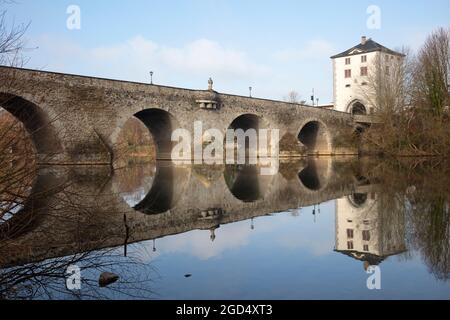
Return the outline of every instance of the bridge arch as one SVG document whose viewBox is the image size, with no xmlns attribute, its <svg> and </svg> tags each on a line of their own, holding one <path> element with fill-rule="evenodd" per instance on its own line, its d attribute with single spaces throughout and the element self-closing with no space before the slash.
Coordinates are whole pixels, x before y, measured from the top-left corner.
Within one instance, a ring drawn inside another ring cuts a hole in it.
<svg viewBox="0 0 450 320">
<path fill-rule="evenodd" d="M 286 132 L 281 138 L 279 142 L 279 146 L 280 156 L 293 156 L 298 157 L 296 156 L 301 156 L 301 146 L 300 142 L 296 136 L 295 137 L 295 132 L 294 134 L 290 132 Z"/>
<path fill-rule="evenodd" d="M 246 155 L 246 159 L 250 157 L 253 154 L 259 155 L 260 148 L 259 143 L 259 129 L 269 129 L 269 124 L 261 116 L 254 114 L 248 113 L 246 114 L 242 114 L 236 117 L 227 128 L 229 130 L 242 130 L 246 132 L 249 130 L 256 130 L 256 144 L 251 146 L 250 145 L 250 138 L 246 136 L 245 142 L 245 146 L 238 145 L 239 141 L 235 140 L 235 149 L 238 148 L 245 147 Z M 270 148 L 269 142 L 267 147 Z"/>
<path fill-rule="evenodd" d="M 360 208 L 364 206 L 367 203 L 368 199 L 368 194 L 366 193 L 354 193 L 350 195 L 349 194 L 348 199 L 349 203 L 355 208 Z"/>
<path fill-rule="evenodd" d="M 328 186 L 331 173 L 331 165 L 332 167 L 331 159 L 327 158 L 313 159 L 309 158 L 307 162 L 305 167 L 298 173 L 298 178 L 302 186 L 311 192 L 316 192 L 324 190 Z"/>
<path fill-rule="evenodd" d="M 364 103 L 362 101 L 358 100 L 352 100 L 347 107 L 347 112 L 353 115 L 366 115 L 368 114 L 368 110 Z"/>
<path fill-rule="evenodd" d="M 225 181 L 232 195 L 237 199 L 245 203 L 249 203 L 264 199 L 265 196 L 268 192 L 273 176 L 265 175 L 261 175 L 259 166 L 253 165 L 226 165 L 224 175 Z"/>
<path fill-rule="evenodd" d="M 261 117 L 255 114 L 248 113 L 246 114 L 242 114 L 235 118 L 229 126 L 230 129 L 235 129 L 233 130 L 241 129 L 245 131 L 251 129 L 253 129 L 258 130 L 263 121 Z"/>
<path fill-rule="evenodd" d="M 8 112 L 23 124 L 31 139 L 38 154 L 41 155 L 53 155 L 62 152 L 61 142 L 57 134 L 54 124 L 55 119 L 51 119 L 50 117 L 43 109 L 32 102 L 16 95 L 5 93 L 0 93 L 0 107 Z"/>
<path fill-rule="evenodd" d="M 317 191 L 321 189 L 322 189 L 322 184 L 321 182 L 314 162 L 312 162 L 305 168 L 299 173 L 299 178 L 304 187 L 312 191 Z"/>
<path fill-rule="evenodd" d="M 22 187 L 27 192 L 20 194 L 18 190 L 13 190 L 17 193 L 11 203 L 15 204 L 10 212 L 10 218 L 5 220 L 0 216 L 0 240 L 10 239 L 15 239 L 27 233 L 32 231 L 39 226 L 41 220 L 48 216 L 49 207 L 52 207 L 51 202 L 55 200 L 54 196 L 63 190 L 67 185 L 67 177 L 61 174 L 57 174 L 43 170 L 40 173 L 34 172 L 28 184 Z M 0 203 L 0 205 L 5 205 L 5 203 Z"/>
<path fill-rule="evenodd" d="M 155 174 L 152 185 L 149 192 L 148 192 L 143 200 L 134 207 L 134 209 L 145 214 L 159 214 L 164 213 L 173 209 L 184 195 L 186 186 L 187 186 L 190 179 L 190 169 L 185 167 L 177 166 L 170 162 L 158 162 L 157 165 Z"/>
<path fill-rule="evenodd" d="M 306 154 L 331 154 L 332 149 L 330 135 L 326 126 L 321 120 L 312 119 L 305 122 L 298 133 L 297 137 L 300 142 L 306 149 Z"/>
<path fill-rule="evenodd" d="M 139 164 L 118 169 L 112 181 L 112 189 L 115 194 L 119 195 L 127 206 L 141 213 L 149 215 L 160 214 L 167 212 L 173 209 L 186 194 L 186 189 L 191 178 L 191 167 L 179 166 L 170 161 L 157 161 L 151 163 Z"/>
<path fill-rule="evenodd" d="M 171 139 L 172 132 L 179 127 L 176 118 L 170 113 L 162 109 L 154 108 L 149 109 L 145 109 L 134 114 L 134 117 L 140 120 L 149 130 L 156 148 L 156 158 L 168 160 L 171 159 L 171 155 L 174 144 Z"/>
</svg>

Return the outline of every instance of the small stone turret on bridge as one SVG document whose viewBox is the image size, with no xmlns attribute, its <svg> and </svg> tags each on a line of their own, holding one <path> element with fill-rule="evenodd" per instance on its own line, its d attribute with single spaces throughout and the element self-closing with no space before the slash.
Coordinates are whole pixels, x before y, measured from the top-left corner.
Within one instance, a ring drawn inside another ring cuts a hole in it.
<svg viewBox="0 0 450 320">
<path fill-rule="evenodd" d="M 259 99 L 218 93 L 212 90 L 212 82 L 209 90 L 192 90 L 72 75 L 4 67 L 0 67 L 0 105 L 21 120 L 30 131 L 38 152 L 46 162 L 61 164 L 109 164 L 113 162 L 116 154 L 118 136 L 126 121 L 134 116 L 141 120 L 149 129 L 157 146 L 158 158 L 169 158 L 172 149 L 171 134 L 174 129 L 181 128 L 192 132 L 194 121 L 202 121 L 204 131 L 214 127 L 224 133 L 229 127 L 247 129 L 280 129 L 280 155 L 299 156 L 309 154 L 319 154 L 328 155 L 349 153 L 333 143 L 342 130 L 352 130 L 354 122 L 350 114 L 278 101 Z"/>
</svg>

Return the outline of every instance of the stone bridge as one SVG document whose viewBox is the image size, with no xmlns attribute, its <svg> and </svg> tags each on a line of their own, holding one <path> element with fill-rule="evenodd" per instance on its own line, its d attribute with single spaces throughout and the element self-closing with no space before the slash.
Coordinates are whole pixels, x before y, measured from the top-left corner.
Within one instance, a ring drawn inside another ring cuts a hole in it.
<svg viewBox="0 0 450 320">
<path fill-rule="evenodd" d="M 331 155 L 336 154 L 355 153 L 350 150 L 338 147 L 335 142 L 342 130 L 353 129 L 356 123 L 350 114 L 278 101 L 267 100 L 219 93 L 212 90 L 193 90 L 56 73 L 4 67 L 0 67 L 0 105 L 23 122 L 31 134 L 42 163 L 53 164 L 114 164 L 118 153 L 117 141 L 122 128 L 128 119 L 135 116 L 148 127 L 156 143 L 158 159 L 166 159 L 170 156 L 173 144 L 170 140 L 173 129 L 182 128 L 192 132 L 194 121 L 202 121 L 204 130 L 216 128 L 225 134 L 227 129 L 280 129 L 280 156 L 299 156 L 311 154 Z"/>
<path fill-rule="evenodd" d="M 314 205 L 360 192 L 371 193 L 370 184 L 360 178 L 362 174 L 347 157 L 341 160 L 327 157 L 316 160 L 306 159 L 281 164 L 280 172 L 273 176 L 261 176 L 254 166 L 178 166 L 166 161 L 137 173 L 138 177 L 147 176 L 131 190 L 126 190 L 126 179 L 134 173 L 127 171 L 121 174 L 120 170 L 112 176 L 107 166 L 85 167 L 50 167 L 41 169 L 32 193 L 23 210 L 1 226 L 0 267 L 24 264 L 50 258 L 67 256 L 87 251 L 120 246 L 186 232 L 196 229 L 210 230 L 212 238 L 221 235 L 213 233 L 220 225 Z M 133 199 L 132 194 L 142 195 Z"/>
</svg>

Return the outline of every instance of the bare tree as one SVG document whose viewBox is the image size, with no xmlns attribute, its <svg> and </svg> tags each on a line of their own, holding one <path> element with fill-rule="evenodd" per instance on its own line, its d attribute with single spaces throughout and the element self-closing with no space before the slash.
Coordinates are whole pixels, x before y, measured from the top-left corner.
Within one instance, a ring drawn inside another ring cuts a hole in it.
<svg viewBox="0 0 450 320">
<path fill-rule="evenodd" d="M 35 156 L 36 152 L 30 138 L 23 125 L 16 119 L 4 110 L 1 106 L 7 104 L 10 98 L 5 95 L 0 95 L 0 224 L 10 217 L 22 207 L 28 195 L 33 180 L 36 167 Z M 23 58 L 21 54 L 24 47 L 23 37 L 28 27 L 26 24 L 8 24 L 7 13 L 6 7 L 12 1 L 0 0 L 0 65 L 5 64 L 11 66 L 17 66 L 23 64 Z"/>
<path fill-rule="evenodd" d="M 423 261 L 428 267 L 430 272 L 439 280 L 446 281 L 450 279 L 450 195 L 448 187 L 449 181 L 449 168 L 447 159 L 436 157 L 426 158 L 418 157 L 410 158 L 386 159 L 382 161 L 376 161 L 377 165 L 369 165 L 366 174 L 370 181 L 377 181 L 376 191 L 378 195 L 377 199 L 385 224 L 381 230 L 398 230 L 390 235 L 405 238 L 408 250 L 415 251 L 421 256 Z"/>
<path fill-rule="evenodd" d="M 153 278 L 157 277 L 157 272 L 150 263 L 143 262 L 137 254 L 133 256 L 123 256 L 119 248 L 106 248 L 108 249 L 91 250 L 65 257 L 50 258 L 43 261 L 8 267 L 0 270 L 0 300 L 4 299 L 15 300 L 46 299 L 122 299 L 126 297 L 134 299 L 148 299 L 158 295 L 152 289 Z M 77 265 L 82 273 L 80 281 L 80 290 L 70 290 L 66 285 L 69 275 L 67 271 L 69 267 Z M 102 289 L 99 284 L 99 276 L 104 272 L 111 272 L 121 276 L 118 282 Z"/>
<path fill-rule="evenodd" d="M 32 143 L 22 124 L 4 111 L 0 116 L 0 224 L 5 221 L 22 208 L 28 196 L 35 177 L 36 163 L 35 154 L 36 152 Z"/>
<path fill-rule="evenodd" d="M 23 60 L 22 51 L 24 50 L 25 46 L 24 36 L 30 24 L 20 24 L 8 23 L 7 14 L 7 5 L 14 2 L 12 1 L 4 0 L 0 0 L 0 65 L 19 66 L 23 64 Z"/>
<path fill-rule="evenodd" d="M 284 97 L 284 101 L 291 103 L 298 104 L 306 104 L 306 101 L 301 99 L 301 96 L 297 91 L 293 90 L 289 92 L 287 96 Z"/>
<path fill-rule="evenodd" d="M 125 294 L 133 298 L 149 297 L 152 293 L 147 284 L 150 279 L 149 266 L 137 260 L 121 256 L 118 248 L 97 250 L 89 247 L 83 242 L 83 237 L 75 238 L 81 241 L 74 243 L 79 253 L 66 257 L 51 258 L 26 265 L 10 266 L 3 264 L 5 256 L 10 258 L 18 251 L 24 250 L 18 239 L 41 227 L 37 233 L 36 247 L 44 240 L 51 242 L 54 233 L 66 233 L 67 237 L 74 237 L 87 231 L 86 224 L 82 227 L 82 220 L 92 216 L 101 209 L 96 206 L 86 205 L 86 195 L 74 193 L 70 188 L 74 181 L 58 181 L 54 185 L 44 181 L 39 182 L 38 173 L 40 169 L 33 140 L 39 131 L 48 129 L 59 116 L 41 121 L 33 112 L 31 104 L 24 102 L 13 94 L 9 94 L 10 88 L 12 93 L 26 89 L 27 84 L 12 68 L 0 74 L 0 80 L 6 92 L 0 93 L 0 246 L 4 251 L 0 258 L 0 299 L 65 298 L 107 298 Z M 7 6 L 14 1 L 0 0 L 0 65 L 11 67 L 22 67 L 25 62 L 23 54 L 25 47 L 24 36 L 29 24 L 15 24 L 9 20 Z M 64 288 L 67 266 L 78 263 L 85 274 L 91 274 L 91 277 L 83 277 L 83 292 L 74 292 Z M 108 291 L 100 290 L 98 283 L 98 275 L 105 271 L 121 274 L 121 280 Z M 51 225 L 39 225 L 43 216 L 47 217 L 55 215 L 55 223 Z M 137 130 L 131 140 L 139 145 L 144 143 L 141 131 Z M 76 227 L 65 230 L 63 226 L 68 224 Z M 109 239 L 100 239 L 99 247 L 103 248 L 102 242 Z M 37 249 L 30 246 L 30 255 Z M 43 251 L 53 251 L 48 246 Z"/>
<path fill-rule="evenodd" d="M 408 48 L 402 48 L 402 56 L 396 56 L 392 59 L 380 54 L 376 56 L 372 65 L 368 71 L 367 80 L 359 85 L 359 91 L 364 98 L 379 116 L 388 115 L 387 119 L 391 118 L 393 114 L 401 112 L 407 104 L 408 72 L 408 68 L 410 64 L 410 56 Z"/>
<path fill-rule="evenodd" d="M 294 103 L 298 103 L 299 101 L 299 96 L 298 92 L 294 91 L 290 91 L 285 99 L 287 102 Z"/>
<path fill-rule="evenodd" d="M 367 77 L 367 82 L 360 86 L 361 94 L 374 110 L 381 123 L 373 126 L 365 132 L 363 142 L 376 151 L 395 156 L 402 155 L 450 155 L 450 140 L 449 115 L 445 107 L 449 105 L 449 53 L 450 33 L 449 29 L 439 29 L 430 35 L 423 46 L 415 57 L 410 54 L 408 50 L 404 50 L 405 58 L 397 57 L 386 61 L 382 55 L 376 60 Z"/>
<path fill-rule="evenodd" d="M 449 106 L 450 100 L 449 90 L 450 76 L 450 28 L 439 28 L 430 35 L 421 49 L 418 54 L 417 59 L 413 73 L 412 101 L 417 108 L 422 108 L 431 112 L 438 117 L 442 117 L 446 106 Z"/>
</svg>

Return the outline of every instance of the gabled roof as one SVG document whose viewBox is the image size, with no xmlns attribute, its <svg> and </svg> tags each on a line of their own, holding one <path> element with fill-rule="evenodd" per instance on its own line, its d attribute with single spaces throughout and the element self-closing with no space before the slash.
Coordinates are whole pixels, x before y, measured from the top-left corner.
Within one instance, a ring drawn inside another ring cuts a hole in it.
<svg viewBox="0 0 450 320">
<path fill-rule="evenodd" d="M 335 251 L 360 261 L 365 261 L 369 262 L 370 265 L 378 265 L 380 264 L 389 257 L 392 256 L 400 254 L 407 251 L 406 249 L 402 249 L 397 252 L 390 253 L 382 256 L 380 256 L 366 252 L 359 252 L 355 250 L 333 250 Z"/>
<path fill-rule="evenodd" d="M 366 261 L 370 263 L 370 265 L 378 265 L 382 263 L 387 257 L 385 256 L 380 256 L 373 254 L 364 252 L 360 252 L 353 250 L 335 250 L 335 251 L 360 261 Z"/>
<path fill-rule="evenodd" d="M 362 43 L 358 44 L 358 45 L 347 50 L 339 54 L 332 56 L 331 59 L 335 59 L 337 58 L 360 54 L 368 53 L 377 51 L 384 52 L 390 54 L 404 57 L 405 55 L 397 52 L 385 47 L 371 39 L 369 39 Z"/>
</svg>

